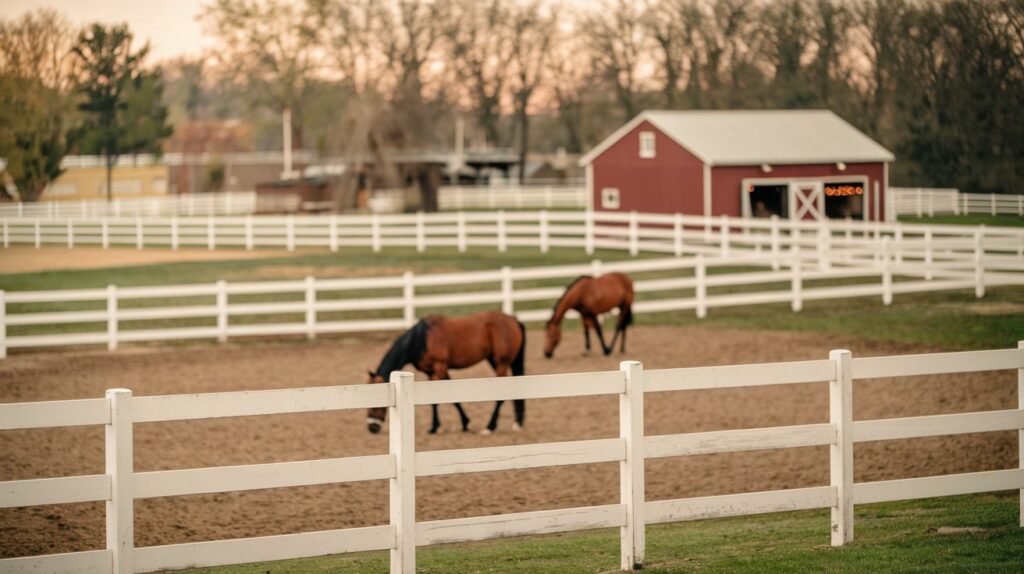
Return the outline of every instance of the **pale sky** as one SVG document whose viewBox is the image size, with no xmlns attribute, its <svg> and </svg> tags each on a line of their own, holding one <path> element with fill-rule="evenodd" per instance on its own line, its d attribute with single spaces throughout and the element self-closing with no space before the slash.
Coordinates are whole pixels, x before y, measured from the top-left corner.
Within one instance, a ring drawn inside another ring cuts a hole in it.
<svg viewBox="0 0 1024 574">
<path fill-rule="evenodd" d="M 76 25 L 83 25 L 98 21 L 106 23 L 127 22 L 140 45 L 148 40 L 151 45 L 151 62 L 188 54 L 198 54 L 212 42 L 203 39 L 201 27 L 195 18 L 206 0 L 0 0 L 0 17 L 6 18 L 19 17 L 25 13 L 43 7 L 55 9 Z"/>
</svg>

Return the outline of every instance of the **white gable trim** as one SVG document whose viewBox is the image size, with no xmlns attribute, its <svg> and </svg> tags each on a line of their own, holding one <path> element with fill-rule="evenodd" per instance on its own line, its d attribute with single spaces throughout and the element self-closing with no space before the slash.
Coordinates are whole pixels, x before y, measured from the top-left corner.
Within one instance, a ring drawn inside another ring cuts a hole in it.
<svg viewBox="0 0 1024 574">
<path fill-rule="evenodd" d="M 650 122 L 657 130 L 661 134 L 666 136 L 688 152 L 695 156 L 707 165 L 713 165 L 708 159 L 695 152 L 674 137 L 665 130 L 644 111 L 635 117 L 600 143 L 593 149 L 579 160 L 578 164 L 582 167 L 589 165 L 613 145 L 618 142 L 639 125 L 645 121 Z"/>
</svg>

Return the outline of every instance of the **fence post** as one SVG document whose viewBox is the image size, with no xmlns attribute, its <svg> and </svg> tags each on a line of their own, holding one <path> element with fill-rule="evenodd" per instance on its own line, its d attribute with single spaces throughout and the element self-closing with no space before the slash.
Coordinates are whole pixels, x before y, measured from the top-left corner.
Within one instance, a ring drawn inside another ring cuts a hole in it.
<svg viewBox="0 0 1024 574">
<path fill-rule="evenodd" d="M 41 231 L 40 222 L 37 218 L 34 223 L 34 242 L 37 249 L 41 247 Z"/>
<path fill-rule="evenodd" d="M 253 250 L 254 246 L 254 237 L 253 218 L 252 214 L 247 214 L 245 221 L 245 240 L 246 250 Z"/>
<path fill-rule="evenodd" d="M 228 338 L 228 300 L 227 285 L 225 280 L 218 280 L 216 284 L 217 293 L 216 294 L 217 319 L 218 337 L 218 342 L 226 342 Z"/>
<path fill-rule="evenodd" d="M 926 229 L 924 233 L 925 249 L 924 261 L 926 266 L 925 275 L 925 280 L 932 280 L 933 276 L 932 268 L 933 262 L 933 256 L 932 233 L 931 229 Z"/>
<path fill-rule="evenodd" d="M 107 290 L 107 342 L 108 350 L 112 351 L 117 349 L 118 343 L 118 310 L 117 289 L 116 285 L 108 285 Z"/>
<path fill-rule="evenodd" d="M 177 250 L 179 243 L 179 236 L 178 219 L 177 215 L 171 215 L 171 242 L 172 250 Z"/>
<path fill-rule="evenodd" d="M 294 215 L 290 212 L 286 217 L 286 247 L 289 252 L 294 251 L 295 247 L 295 236 Z"/>
<path fill-rule="evenodd" d="M 975 233 L 974 240 L 975 288 L 975 292 L 976 298 L 982 298 L 985 294 L 984 271 L 983 259 L 984 253 L 984 247 L 983 242 L 985 225 L 979 225 Z"/>
<path fill-rule="evenodd" d="M 991 210 L 991 215 L 994 216 L 997 214 L 996 201 L 996 196 L 993 192 L 990 196 Z"/>
<path fill-rule="evenodd" d="M 9 226 L 6 217 L 3 221 L 3 240 L 4 248 L 8 248 L 10 244 L 9 235 Z M 19 202 L 19 208 L 21 205 Z"/>
<path fill-rule="evenodd" d="M 596 278 L 600 276 L 603 271 L 602 266 L 602 262 L 599 260 L 592 260 L 591 265 L 591 275 Z"/>
<path fill-rule="evenodd" d="M 371 215 L 371 243 L 372 251 L 376 253 L 381 251 L 382 245 L 380 219 L 379 214 L 375 213 Z"/>
<path fill-rule="evenodd" d="M 114 206 L 114 217 L 120 219 L 122 211 L 121 206 L 121 200 L 116 198 L 113 202 Z"/>
<path fill-rule="evenodd" d="M 540 234 L 540 249 L 542 253 L 547 253 L 549 250 L 549 231 L 548 210 L 542 210 L 539 212 Z"/>
<path fill-rule="evenodd" d="M 830 257 L 831 229 L 826 220 L 820 220 L 817 236 L 817 257 L 819 265 L 819 269 L 823 270 L 827 270 L 831 268 Z"/>
<path fill-rule="evenodd" d="M 918 218 L 922 217 L 923 213 L 922 196 L 922 192 L 921 188 L 916 188 L 916 208 L 915 213 Z"/>
<path fill-rule="evenodd" d="M 316 338 L 316 281 L 314 276 L 307 276 L 305 279 L 305 319 L 307 339 L 312 340 Z"/>
<path fill-rule="evenodd" d="M 635 210 L 630 212 L 629 217 L 629 251 L 630 255 L 635 256 L 638 254 L 639 247 L 638 242 L 639 242 L 638 231 L 638 215 Z"/>
<path fill-rule="evenodd" d="M 497 219 L 497 245 L 499 252 L 504 253 L 507 249 L 506 219 L 504 210 L 498 210 L 496 215 Z"/>
<path fill-rule="evenodd" d="M 74 247 L 74 236 L 73 219 L 69 218 L 66 223 L 67 227 L 67 246 L 69 249 Z"/>
<path fill-rule="evenodd" d="M 684 243 L 682 215 L 679 211 L 674 214 L 673 231 L 674 253 L 676 257 L 682 256 Z"/>
<path fill-rule="evenodd" d="M 1020 216 L 1024 217 L 1024 194 L 1019 194 L 1018 197 L 1018 216 Z"/>
<path fill-rule="evenodd" d="M 101 223 L 101 237 L 102 245 L 103 249 L 109 249 L 109 225 L 108 221 L 105 216 Z"/>
<path fill-rule="evenodd" d="M 903 229 L 901 224 L 897 222 L 894 237 L 896 243 L 894 256 L 896 264 L 902 264 L 903 260 Z"/>
<path fill-rule="evenodd" d="M 1018 370 L 1018 387 L 1017 391 L 1018 401 L 1018 409 L 1024 410 L 1024 367 Z M 1018 431 L 1019 468 L 1024 470 L 1024 428 Z M 1019 492 L 1020 497 L 1019 502 L 1020 506 L 1019 517 L 1020 526 L 1024 528 L 1024 487 Z M 1018 341 L 1018 349 L 1024 349 L 1024 341 Z M 1 321 L 0 323 L 0 329 L 4 328 Z M 2 292 L 0 292 L 0 298 L 2 298 Z M 0 305 L 1 310 L 3 305 Z M 0 332 L 1 337 L 3 332 Z"/>
<path fill-rule="evenodd" d="M 214 250 L 216 240 L 215 223 L 214 219 L 212 215 L 207 215 L 207 244 L 208 250 Z"/>
<path fill-rule="evenodd" d="M 140 216 L 136 216 L 136 247 L 140 250 L 144 248 L 144 239 L 143 226 L 142 221 Z"/>
<path fill-rule="evenodd" d="M 106 395 L 110 410 L 110 423 L 105 426 L 105 473 L 110 477 L 111 487 L 111 497 L 106 503 L 106 547 L 112 557 L 112 573 L 117 574 L 130 574 L 134 572 L 133 478 L 133 434 L 131 400 L 132 392 L 127 389 L 108 389 Z"/>
<path fill-rule="evenodd" d="M 6 325 L 6 306 L 5 291 L 0 289 L 0 359 L 7 358 Z"/>
<path fill-rule="evenodd" d="M 588 255 L 593 255 L 595 248 L 595 213 L 591 210 L 587 210 L 585 213 L 585 218 L 584 222 L 585 226 L 584 230 L 585 234 L 585 253 Z M 6 229 L 6 221 L 5 223 L 5 231 Z"/>
<path fill-rule="evenodd" d="M 425 216 L 423 211 L 417 211 L 416 216 L 416 244 L 417 252 L 421 253 L 425 251 L 426 246 L 425 225 Z"/>
<path fill-rule="evenodd" d="M 829 384 L 830 422 L 836 430 L 836 441 L 830 447 L 830 484 L 836 491 L 836 504 L 831 509 L 831 545 L 837 547 L 853 541 L 854 534 L 853 513 L 853 489 L 852 394 L 851 353 L 847 350 L 833 350 L 828 357 L 835 363 L 836 371 L 835 377 Z"/>
<path fill-rule="evenodd" d="M 333 213 L 329 217 L 329 227 L 328 232 L 329 236 L 328 240 L 330 252 L 337 252 L 339 247 L 338 240 L 337 214 Z"/>
<path fill-rule="evenodd" d="M 791 286 L 792 296 L 791 307 L 792 311 L 797 312 L 801 311 L 803 306 L 802 295 L 802 261 L 801 248 L 798 243 L 794 243 L 792 247 L 791 272 Z"/>
<path fill-rule="evenodd" d="M 706 282 L 706 264 L 703 254 L 696 254 L 695 279 L 696 316 L 701 319 L 707 317 L 706 292 L 707 287 Z"/>
<path fill-rule="evenodd" d="M 645 550 L 645 479 L 644 470 L 645 456 L 643 447 L 644 443 L 644 401 L 643 364 L 636 361 L 622 361 L 620 367 L 625 379 L 625 392 L 619 396 L 620 437 L 625 445 L 625 459 L 620 462 L 620 499 L 626 510 L 626 521 L 624 526 L 620 528 L 620 566 L 623 571 L 638 570 L 642 568 Z"/>
<path fill-rule="evenodd" d="M 508 265 L 501 268 L 502 308 L 503 313 L 510 315 L 514 314 L 513 287 L 513 282 L 511 269 Z"/>
<path fill-rule="evenodd" d="M 553 194 L 551 186 L 545 186 L 544 189 L 545 207 L 549 208 L 553 207 Z"/>
<path fill-rule="evenodd" d="M 389 480 L 390 523 L 395 532 L 395 544 L 390 553 L 390 573 L 395 574 L 415 574 L 416 565 L 415 512 L 415 409 L 413 399 L 414 378 L 412 373 L 396 371 L 391 374 L 390 381 L 394 388 L 394 406 L 390 407 L 389 451 L 395 462 L 395 478 Z"/>
<path fill-rule="evenodd" d="M 404 320 L 407 327 L 412 327 L 415 322 L 415 294 L 414 273 L 410 271 L 406 271 L 403 275 Z"/>
<path fill-rule="evenodd" d="M 457 247 L 459 252 L 462 253 L 466 251 L 467 247 L 467 236 L 466 227 L 465 212 L 459 211 L 457 214 Z"/>
<path fill-rule="evenodd" d="M 882 300 L 884 305 L 890 305 L 893 299 L 892 286 L 892 277 L 890 247 L 890 240 L 887 236 L 882 239 L 881 254 L 882 276 Z"/>
<path fill-rule="evenodd" d="M 720 243 L 721 257 L 726 258 L 730 257 L 730 230 L 727 216 L 723 214 L 720 218 L 719 228 L 720 234 Z"/>
<path fill-rule="evenodd" d="M 48 202 L 48 210 L 47 216 L 51 219 L 55 217 L 56 213 L 55 214 L 56 208 L 56 202 L 50 201 L 52 202 Z"/>
</svg>

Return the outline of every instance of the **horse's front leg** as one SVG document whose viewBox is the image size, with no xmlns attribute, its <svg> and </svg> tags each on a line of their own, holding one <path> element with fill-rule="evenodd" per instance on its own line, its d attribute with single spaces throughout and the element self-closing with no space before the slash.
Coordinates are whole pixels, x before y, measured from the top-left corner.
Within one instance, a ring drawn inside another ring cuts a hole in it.
<svg viewBox="0 0 1024 574">
<path fill-rule="evenodd" d="M 603 354 L 606 356 L 611 354 L 611 350 L 615 343 L 615 339 L 613 337 L 612 347 L 606 346 L 605 340 L 603 336 L 603 332 L 601 326 L 600 320 L 595 316 L 594 321 L 594 329 L 597 335 L 602 348 Z"/>
<path fill-rule="evenodd" d="M 453 403 L 459 414 L 463 432 L 469 432 L 469 417 L 468 417 L 460 403 L 456 402 L 457 403 Z"/>
<path fill-rule="evenodd" d="M 489 434 L 495 431 L 496 429 L 501 407 L 504 401 L 501 400 L 496 401 L 494 410 L 485 430 L 481 431 L 481 434 Z M 509 365 L 504 363 L 492 362 L 495 370 L 495 374 L 499 377 L 504 377 L 509 375 Z"/>
<path fill-rule="evenodd" d="M 590 329 L 592 321 L 591 317 L 585 316 L 581 316 L 581 321 L 583 328 L 585 339 L 585 348 L 584 355 L 589 356 L 591 349 Z"/>
</svg>

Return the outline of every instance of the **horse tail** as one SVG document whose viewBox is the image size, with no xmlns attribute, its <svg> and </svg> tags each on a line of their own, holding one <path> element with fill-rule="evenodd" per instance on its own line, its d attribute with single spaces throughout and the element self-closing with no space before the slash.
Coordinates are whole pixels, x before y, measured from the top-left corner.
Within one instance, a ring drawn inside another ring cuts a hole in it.
<svg viewBox="0 0 1024 574">
<path fill-rule="evenodd" d="M 525 363 L 526 341 L 526 330 L 525 326 L 522 322 L 517 320 L 516 322 L 520 330 L 522 337 L 522 342 L 517 354 L 511 363 L 511 367 L 513 376 L 521 376 L 525 374 Z"/>
</svg>

